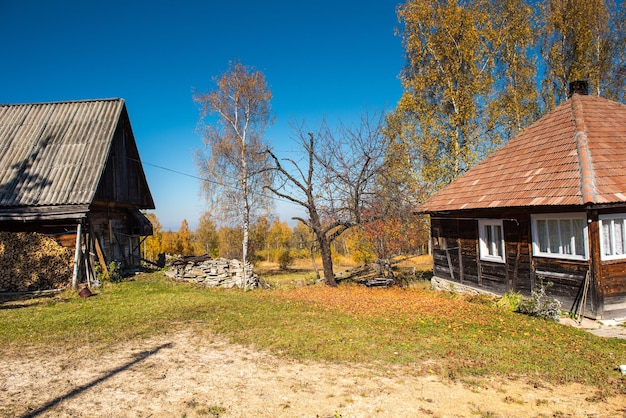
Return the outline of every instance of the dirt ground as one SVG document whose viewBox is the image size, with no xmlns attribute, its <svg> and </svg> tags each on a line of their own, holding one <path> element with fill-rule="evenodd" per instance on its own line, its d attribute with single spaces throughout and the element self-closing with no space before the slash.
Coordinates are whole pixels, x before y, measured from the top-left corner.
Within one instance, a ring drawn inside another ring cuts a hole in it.
<svg viewBox="0 0 626 418">
<path fill-rule="evenodd" d="M 284 359 L 246 347 L 230 344 L 220 337 L 199 336 L 190 326 L 177 331 L 147 340 L 124 342 L 104 353 L 89 347 L 79 347 L 67 352 L 23 350 L 17 358 L 0 357 L 0 416 L 88 417 L 406 417 L 626 417 L 626 399 L 617 397 L 601 401 L 591 400 L 597 389 L 578 385 L 555 386 L 541 382 L 537 377 L 532 385 L 525 381 L 466 379 L 452 382 L 433 375 L 418 376 L 408 367 L 396 367 L 308 362 L 304 363 Z"/>
</svg>

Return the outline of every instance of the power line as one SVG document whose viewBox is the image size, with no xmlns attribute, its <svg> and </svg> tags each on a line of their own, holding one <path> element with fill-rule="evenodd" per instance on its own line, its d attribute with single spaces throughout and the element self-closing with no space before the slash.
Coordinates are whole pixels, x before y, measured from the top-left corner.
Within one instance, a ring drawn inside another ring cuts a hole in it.
<svg viewBox="0 0 626 418">
<path fill-rule="evenodd" d="M 136 159 L 130 157 L 126 157 L 127 159 L 141 164 L 146 165 L 176 174 L 187 177 L 195 179 L 200 181 L 209 183 L 213 184 L 238 191 L 242 191 L 239 187 L 228 184 L 223 183 L 218 181 L 205 178 L 195 175 L 183 172 L 170 168 L 152 163 L 147 162 Z M 269 199 L 281 202 L 288 203 L 293 203 L 292 201 L 272 195 L 268 195 L 263 193 L 253 192 L 249 193 L 260 196 Z"/>
</svg>

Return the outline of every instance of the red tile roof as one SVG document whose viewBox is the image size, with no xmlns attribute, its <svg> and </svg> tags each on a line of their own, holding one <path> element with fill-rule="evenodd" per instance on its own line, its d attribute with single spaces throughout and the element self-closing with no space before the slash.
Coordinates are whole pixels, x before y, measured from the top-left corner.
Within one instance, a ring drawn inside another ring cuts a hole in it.
<svg viewBox="0 0 626 418">
<path fill-rule="evenodd" d="M 553 110 L 433 196 L 418 208 L 423 212 L 436 212 L 456 210 L 532 206 L 576 205 L 626 202 L 626 106 L 600 97 L 574 94 L 571 98 Z"/>
</svg>

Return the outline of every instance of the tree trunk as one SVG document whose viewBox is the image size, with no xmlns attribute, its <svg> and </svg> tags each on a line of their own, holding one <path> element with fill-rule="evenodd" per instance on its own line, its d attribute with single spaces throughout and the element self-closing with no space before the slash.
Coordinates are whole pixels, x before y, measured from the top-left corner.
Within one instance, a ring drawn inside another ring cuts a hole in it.
<svg viewBox="0 0 626 418">
<path fill-rule="evenodd" d="M 328 286 L 335 287 L 337 286 L 333 270 L 333 264 L 331 252 L 330 242 L 324 237 L 318 237 L 318 239 L 322 261 L 325 282 Z"/>
<path fill-rule="evenodd" d="M 250 211 L 248 195 L 247 181 L 245 177 L 242 179 L 243 199 L 244 206 L 243 211 L 243 229 L 242 252 L 243 273 L 242 277 L 243 281 L 243 286 L 245 292 L 247 289 L 248 283 L 248 279 L 246 271 L 246 267 L 248 259 L 248 243 L 249 239 L 250 215 Z M 246 166 L 244 158 L 243 163 L 244 171 Z"/>
<path fill-rule="evenodd" d="M 337 286 L 334 275 L 331 248 L 331 243 L 328 239 L 324 230 L 318 213 L 315 206 L 312 192 L 309 190 L 307 194 L 309 205 L 308 209 L 309 211 L 310 221 L 309 226 L 312 230 L 317 240 L 321 256 L 325 283 L 333 288 Z"/>
</svg>

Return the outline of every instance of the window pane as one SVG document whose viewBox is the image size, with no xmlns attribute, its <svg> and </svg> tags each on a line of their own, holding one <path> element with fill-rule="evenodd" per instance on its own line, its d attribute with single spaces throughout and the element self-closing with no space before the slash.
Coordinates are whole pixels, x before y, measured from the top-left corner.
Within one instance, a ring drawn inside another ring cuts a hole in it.
<svg viewBox="0 0 626 418">
<path fill-rule="evenodd" d="M 602 237 L 603 255 L 607 256 L 612 254 L 611 243 L 610 235 L 611 235 L 610 229 L 610 225 L 611 221 L 610 220 L 606 220 L 602 222 Z"/>
<path fill-rule="evenodd" d="M 544 220 L 538 220 L 537 223 L 538 242 L 539 246 L 539 250 L 544 253 L 548 251 L 547 227 L 547 222 Z"/>
<path fill-rule="evenodd" d="M 548 220 L 548 228 L 549 250 L 550 253 L 558 254 L 560 245 L 559 228 L 558 220 Z"/>
<path fill-rule="evenodd" d="M 572 249 L 573 234 L 572 233 L 572 223 L 570 219 L 559 220 L 560 229 L 560 233 L 562 249 L 561 253 L 570 255 L 573 254 Z"/>
<path fill-rule="evenodd" d="M 584 256 L 586 255 L 585 250 L 585 231 L 586 219 L 572 219 L 573 231 L 573 237 L 574 241 L 575 255 Z"/>
<path fill-rule="evenodd" d="M 615 219 L 613 224 L 614 228 L 613 232 L 614 244 L 614 248 L 613 255 L 623 255 L 625 252 L 624 248 L 623 231 L 623 225 L 624 219 Z"/>
<path fill-rule="evenodd" d="M 488 255 L 493 255 L 493 239 L 491 225 L 485 225 L 484 228 L 485 234 L 485 238 L 487 250 Z"/>
<path fill-rule="evenodd" d="M 571 218 L 565 214 L 548 214 L 541 218 L 541 215 L 533 216 L 534 227 L 533 232 L 537 235 L 533 237 L 533 251 L 538 250 L 538 255 L 548 256 L 552 255 L 578 259 L 587 257 L 586 246 L 586 231 L 587 223 L 586 219 L 578 214 L 571 214 Z M 626 254 L 626 218 L 621 225 L 621 240 L 624 253 Z"/>
<path fill-rule="evenodd" d="M 505 256 L 504 255 L 502 231 L 502 227 L 499 225 L 495 225 L 494 228 L 495 249 L 495 253 L 494 255 L 501 257 Z"/>
</svg>

